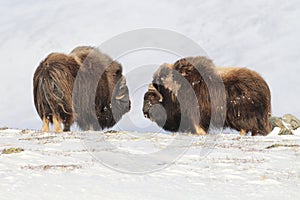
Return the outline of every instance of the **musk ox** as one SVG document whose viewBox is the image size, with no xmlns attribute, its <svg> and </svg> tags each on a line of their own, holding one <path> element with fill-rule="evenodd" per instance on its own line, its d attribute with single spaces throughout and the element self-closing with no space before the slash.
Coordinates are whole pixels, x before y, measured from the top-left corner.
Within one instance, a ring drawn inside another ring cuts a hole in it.
<svg viewBox="0 0 300 200">
<path fill-rule="evenodd" d="M 269 119 L 271 110 L 270 97 L 270 91 L 268 85 L 259 74 L 251 70 L 244 68 L 216 68 L 212 61 L 204 57 L 199 56 L 180 59 L 173 64 L 163 64 L 156 72 L 153 77 L 153 80 L 144 96 L 143 112 L 145 117 L 150 119 L 166 130 L 174 132 L 179 131 L 196 133 L 197 134 L 205 134 L 211 127 L 218 128 L 227 127 L 238 130 L 242 134 L 249 132 L 253 135 L 265 135 L 270 132 Z M 193 99 L 193 92 L 196 100 L 196 104 Z M 197 116 L 196 112 L 201 114 Z"/>
<path fill-rule="evenodd" d="M 61 123 L 64 124 L 64 131 L 69 131 L 72 124 L 75 120 L 81 130 L 97 130 L 112 127 L 115 123 L 119 121 L 123 114 L 130 110 L 130 103 L 128 91 L 125 78 L 122 74 L 122 69 L 121 65 L 110 58 L 93 47 L 82 46 L 76 48 L 68 55 L 57 53 L 50 54 L 45 60 L 41 62 L 34 74 L 34 101 L 36 109 L 43 122 L 42 132 L 49 132 L 49 123 L 53 123 L 55 132 L 62 132 Z"/>
<path fill-rule="evenodd" d="M 120 120 L 122 116 L 130 110 L 130 104 L 129 93 L 125 78 L 122 74 L 122 67 L 118 62 L 114 61 L 108 56 L 102 53 L 98 49 L 87 46 L 81 46 L 72 50 L 70 54 L 72 57 L 76 57 L 78 61 L 82 65 L 78 72 L 75 83 L 73 93 L 73 97 L 74 107 L 77 115 L 76 120 L 79 127 L 84 130 L 97 130 L 112 127 Z"/>
<path fill-rule="evenodd" d="M 65 124 L 64 125 L 64 131 L 69 131 L 71 125 L 74 121 L 74 111 L 72 101 L 72 94 L 74 81 L 78 70 L 80 66 L 74 58 L 64 54 L 58 53 L 51 53 L 47 58 L 40 63 L 34 74 L 33 82 L 34 94 L 34 101 L 35 107 L 39 115 L 43 122 L 42 131 L 47 133 L 49 130 L 49 123 L 54 123 L 54 132 L 62 132 L 61 123 Z"/>
</svg>

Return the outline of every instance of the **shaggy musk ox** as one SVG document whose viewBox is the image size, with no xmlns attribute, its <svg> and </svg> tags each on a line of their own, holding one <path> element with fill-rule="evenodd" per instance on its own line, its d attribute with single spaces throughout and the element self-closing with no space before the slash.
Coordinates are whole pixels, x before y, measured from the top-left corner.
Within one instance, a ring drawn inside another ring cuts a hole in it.
<svg viewBox="0 0 300 200">
<path fill-rule="evenodd" d="M 49 123 L 53 123 L 54 125 L 55 132 L 62 132 L 61 123 L 65 124 L 64 125 L 64 131 L 69 131 L 71 125 L 75 120 L 74 113 L 72 101 L 72 93 L 74 81 L 78 70 L 80 66 L 75 59 L 71 57 L 64 54 L 56 53 L 52 53 L 44 60 L 40 63 L 34 74 L 33 84 L 34 92 L 34 101 L 36 109 L 39 115 L 43 122 L 42 131 L 47 133 L 49 130 Z"/>
<path fill-rule="evenodd" d="M 79 127 L 84 130 L 97 130 L 112 127 L 120 120 L 122 116 L 130 110 L 130 103 L 128 87 L 126 85 L 126 80 L 122 73 L 122 66 L 117 62 L 112 60 L 112 59 L 95 48 L 87 46 L 83 46 L 75 48 L 71 51 L 70 55 L 77 58 L 77 59 L 82 65 L 78 72 L 74 86 L 73 97 L 74 107 L 77 115 L 76 120 Z"/>
<path fill-rule="evenodd" d="M 259 74 L 251 70 L 244 68 L 219 68 L 215 67 L 212 61 L 204 57 L 199 56 L 180 59 L 173 64 L 165 64 L 160 67 L 153 76 L 153 80 L 144 96 L 143 112 L 145 116 L 155 122 L 166 130 L 174 132 L 179 131 L 196 133 L 197 134 L 204 134 L 211 128 L 218 128 L 227 127 L 238 130 L 242 134 L 249 132 L 253 135 L 265 135 L 270 132 L 269 119 L 271 110 L 270 99 L 270 91 L 268 85 Z M 196 104 L 194 102 L 192 93 L 194 93 Z M 198 117 L 197 112 L 201 114 Z"/>
<path fill-rule="evenodd" d="M 62 132 L 61 123 L 64 123 L 64 131 L 69 131 L 73 122 L 76 121 L 79 127 L 83 130 L 93 129 L 94 130 L 112 127 L 130 108 L 130 103 L 128 91 L 125 78 L 122 74 L 122 68 L 120 64 L 112 60 L 106 55 L 102 53 L 94 47 L 81 46 L 76 48 L 68 55 L 56 53 L 52 53 L 43 61 L 39 65 L 34 75 L 34 101 L 36 109 L 43 122 L 42 132 L 49 132 L 49 123 L 54 123 L 55 132 Z"/>
</svg>

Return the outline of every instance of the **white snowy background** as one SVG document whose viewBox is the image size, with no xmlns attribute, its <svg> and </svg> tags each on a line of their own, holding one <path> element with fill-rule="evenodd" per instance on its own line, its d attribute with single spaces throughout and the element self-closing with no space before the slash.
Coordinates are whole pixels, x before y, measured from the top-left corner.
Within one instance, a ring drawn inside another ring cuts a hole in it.
<svg viewBox="0 0 300 200">
<path fill-rule="evenodd" d="M 239 66 L 251 68 L 260 73 L 270 85 L 272 96 L 272 114 L 278 116 L 289 113 L 300 116 L 299 96 L 300 90 L 299 68 L 300 64 L 299 48 L 300 44 L 300 1 L 296 0 L 256 0 L 250 1 L 232 0 L 156 1 L 152 0 L 142 1 L 61 0 L 30 0 L 26 1 L 16 0 L 4 1 L 0 2 L 0 58 L 1 62 L 0 81 L 0 127 L 6 126 L 19 129 L 40 129 L 41 123 L 33 106 L 32 83 L 33 74 L 40 61 L 51 52 L 67 52 L 79 45 L 89 45 L 96 46 L 118 34 L 136 29 L 149 27 L 167 29 L 183 34 L 198 43 L 208 54 L 217 66 Z M 0 130 L 0 150 L 18 147 L 24 149 L 22 153 L 8 154 L 0 153 L 0 199 L 153 199 L 300 199 L 300 141 L 298 136 L 241 137 L 237 135 L 221 135 L 216 145 L 209 146 L 213 152 L 203 158 L 199 155 L 205 143 L 205 137 L 196 137 L 186 153 L 169 167 L 150 174 L 136 175 L 121 173 L 106 167 L 97 161 L 85 148 L 80 135 L 75 133 L 58 134 L 16 130 Z M 151 123 L 141 118 L 139 123 L 135 121 L 141 101 L 143 90 L 133 94 L 133 102 L 138 107 L 128 115 L 137 123 L 136 133 L 119 132 L 115 134 L 103 133 L 108 141 L 118 146 L 117 151 L 126 154 L 142 154 L 165 147 L 166 143 L 173 139 L 172 135 L 164 134 L 150 135 L 140 138 L 138 131 L 145 131 L 142 127 Z M 122 60 L 125 75 L 131 67 L 132 59 L 143 59 L 138 56 Z M 157 60 L 157 64 L 174 61 L 173 57 L 162 54 Z M 142 74 L 139 78 L 151 80 L 151 74 Z M 107 153 L 113 153 L 108 149 L 97 149 Z M 187 146 L 177 146 L 185 151 Z M 136 166 L 132 166 L 133 172 Z"/>
</svg>

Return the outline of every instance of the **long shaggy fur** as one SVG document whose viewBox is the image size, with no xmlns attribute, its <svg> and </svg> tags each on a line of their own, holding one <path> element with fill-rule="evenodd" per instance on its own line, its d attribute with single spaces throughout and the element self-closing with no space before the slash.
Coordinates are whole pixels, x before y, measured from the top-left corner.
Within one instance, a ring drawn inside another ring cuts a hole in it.
<svg viewBox="0 0 300 200">
<path fill-rule="evenodd" d="M 36 109 L 43 122 L 43 131 L 49 131 L 49 122 L 54 124 L 56 132 L 61 132 L 60 123 L 64 123 L 64 130 L 69 131 L 71 125 L 75 119 L 80 128 L 84 130 L 97 130 L 105 128 L 112 127 L 124 114 L 130 110 L 130 105 L 129 94 L 125 78 L 122 74 L 122 66 L 95 48 L 86 46 L 81 46 L 74 49 L 69 55 L 54 53 L 50 54 L 45 60 L 41 62 L 34 75 L 34 100 Z"/>
<path fill-rule="evenodd" d="M 266 135 L 270 130 L 268 121 L 271 110 L 270 99 L 270 91 L 267 84 L 260 75 L 253 71 L 243 68 L 234 68 L 220 69 L 215 67 L 212 61 L 204 57 L 191 57 L 178 60 L 174 65 L 162 65 L 154 75 L 152 83 L 153 87 L 145 94 L 143 111 L 146 117 L 151 119 L 166 130 L 173 131 L 186 131 L 201 134 L 205 133 L 211 126 L 221 128 L 220 125 L 238 130 L 244 133 L 251 131 L 253 135 L 261 134 Z M 198 103 L 194 103 L 193 96 L 188 94 L 193 94 L 188 90 L 193 90 Z M 165 109 L 167 117 L 163 121 L 162 116 Z"/>
<path fill-rule="evenodd" d="M 74 121 L 74 113 L 72 101 L 72 93 L 74 80 L 77 72 L 79 68 L 78 64 L 73 58 L 63 54 L 56 53 L 52 53 L 43 61 L 39 65 L 34 74 L 33 86 L 34 90 L 34 101 L 36 109 L 40 117 L 44 121 L 48 121 L 53 124 L 54 119 L 58 120 L 58 123 L 63 123 L 65 132 L 70 130 L 70 126 Z M 60 131 L 60 127 L 55 127 L 56 131 Z"/>
<path fill-rule="evenodd" d="M 126 85 L 125 77 L 122 74 L 122 69 L 121 65 L 95 48 L 86 46 L 82 46 L 74 49 L 70 54 L 72 56 L 77 58 L 77 59 L 82 65 L 77 75 L 73 94 L 74 106 L 77 114 L 77 118 L 76 120 L 79 127 L 84 130 L 97 130 L 111 127 L 116 124 L 124 114 L 130 110 L 130 103 L 128 89 Z"/>
<path fill-rule="evenodd" d="M 254 135 L 265 135 L 270 132 L 269 119 L 271 112 L 271 97 L 269 88 L 266 82 L 259 74 L 254 71 L 244 68 L 229 68 L 225 69 L 221 69 L 220 72 L 222 79 L 224 83 L 227 94 L 227 115 L 225 125 L 226 127 L 230 127 L 235 129 L 246 133 L 250 131 Z"/>
</svg>

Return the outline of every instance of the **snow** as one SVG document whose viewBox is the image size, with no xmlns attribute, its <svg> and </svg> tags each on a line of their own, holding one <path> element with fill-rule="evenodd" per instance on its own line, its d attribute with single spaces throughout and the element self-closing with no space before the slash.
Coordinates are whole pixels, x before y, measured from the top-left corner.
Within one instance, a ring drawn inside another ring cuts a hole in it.
<svg viewBox="0 0 300 200">
<path fill-rule="evenodd" d="M 269 136 L 274 136 L 279 135 L 281 129 L 279 127 L 275 127 L 268 135 Z"/>
<path fill-rule="evenodd" d="M 292 132 L 295 136 L 296 135 L 300 136 L 300 128 L 299 128 L 295 130 L 292 130 Z"/>
<path fill-rule="evenodd" d="M 0 150 L 11 148 L 23 148 L 23 152 L 12 154 L 0 154 L 0 185 L 1 199 L 127 199 L 262 199 L 299 199 L 300 173 L 300 136 L 275 136 L 261 137 L 241 136 L 229 134 L 218 135 L 214 145 L 207 145 L 206 137 L 183 134 L 179 137 L 175 135 L 158 134 L 154 135 L 149 133 L 147 137 L 138 137 L 137 133 L 129 132 L 109 133 L 99 132 L 87 133 L 71 132 L 62 134 L 48 133 L 43 133 L 27 130 L 1 130 L 0 135 Z M 150 155 L 156 152 L 161 164 L 170 161 L 159 152 L 169 145 L 161 145 L 175 139 L 180 140 L 182 144 L 177 145 L 175 149 L 186 152 L 166 165 L 153 165 L 153 171 L 137 173 L 141 167 L 148 168 L 151 158 L 142 160 L 137 155 Z M 113 151 L 135 158 L 128 169 L 121 161 L 113 160 L 120 165 L 113 165 L 106 156 L 111 156 Z M 86 148 L 85 137 L 90 134 L 95 135 L 103 140 L 97 141 L 98 147 L 92 151 Z M 101 161 L 108 161 L 103 164 L 97 156 L 97 152 L 101 152 Z M 193 138 L 189 146 L 184 145 L 189 138 Z M 111 144 L 115 151 L 105 147 L 107 143 Z M 132 171 L 122 172 L 125 168 Z M 205 153 L 204 148 L 210 149 Z"/>
</svg>

